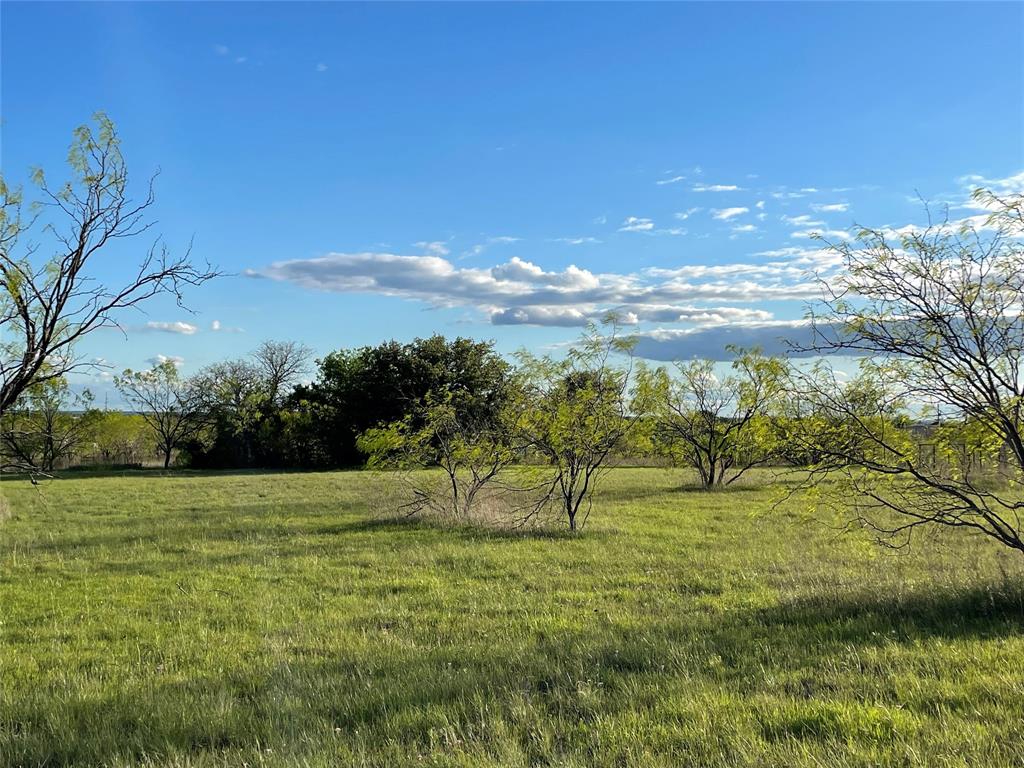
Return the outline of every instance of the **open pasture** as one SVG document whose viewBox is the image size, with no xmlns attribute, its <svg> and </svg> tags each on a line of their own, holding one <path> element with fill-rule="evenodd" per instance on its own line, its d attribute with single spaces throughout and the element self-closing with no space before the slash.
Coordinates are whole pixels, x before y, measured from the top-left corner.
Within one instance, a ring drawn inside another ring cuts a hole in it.
<svg viewBox="0 0 1024 768">
<path fill-rule="evenodd" d="M 368 473 L 131 473 L 119 476 L 83 475 L 42 484 L 4 480 L 5 519 L 0 522 L 0 765 L 309 766 L 365 765 L 558 766 L 1005 766 L 1024 762 L 1024 574 L 1019 556 L 976 538 L 956 535 L 897 554 L 806 521 L 795 506 L 769 511 L 777 493 L 761 474 L 745 487 L 715 494 L 686 489 L 687 474 L 663 469 L 617 469 L 604 482 L 584 533 L 519 532 L 380 520 L 365 505 L 375 486 Z"/>
</svg>

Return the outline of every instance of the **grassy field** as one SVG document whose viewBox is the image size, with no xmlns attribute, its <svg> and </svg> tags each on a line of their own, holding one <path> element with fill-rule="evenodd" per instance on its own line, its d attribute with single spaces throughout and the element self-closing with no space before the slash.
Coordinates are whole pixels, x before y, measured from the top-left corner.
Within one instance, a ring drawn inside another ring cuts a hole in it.
<svg viewBox="0 0 1024 768">
<path fill-rule="evenodd" d="M 971 537 L 943 538 L 898 555 L 806 522 L 795 510 L 767 513 L 774 493 L 757 485 L 717 495 L 682 489 L 686 475 L 668 470 L 614 470 L 583 535 L 521 534 L 375 520 L 366 507 L 372 480 L 363 473 L 81 476 L 35 487 L 5 479 L 0 526 L 0 766 L 66 765 L 253 766 L 439 765 L 480 766 L 1010 766 L 1024 761 L 1024 559 Z"/>
</svg>

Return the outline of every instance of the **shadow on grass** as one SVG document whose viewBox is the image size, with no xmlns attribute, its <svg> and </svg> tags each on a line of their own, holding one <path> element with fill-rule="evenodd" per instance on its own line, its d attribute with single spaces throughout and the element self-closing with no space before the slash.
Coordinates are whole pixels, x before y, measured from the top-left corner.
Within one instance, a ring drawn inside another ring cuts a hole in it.
<svg viewBox="0 0 1024 768">
<path fill-rule="evenodd" d="M 133 478 L 151 480 L 162 479 L 207 478 L 242 476 L 299 475 L 320 474 L 354 473 L 363 472 L 361 468 L 314 469 L 294 468 L 248 468 L 226 469 L 198 469 L 150 467 L 134 468 L 108 468 L 96 469 L 85 467 L 58 470 L 37 478 L 40 483 L 63 480 L 84 480 L 118 478 Z M 29 475 L 13 473 L 5 476 L 8 481 L 21 480 L 30 482 Z"/>
<path fill-rule="evenodd" d="M 939 637 L 953 639 L 963 637 L 999 637 L 1024 631 L 1024 584 L 1007 581 L 953 589 L 946 588 L 918 589 L 904 593 L 859 592 L 842 595 L 822 595 L 785 601 L 774 607 L 759 610 L 747 618 L 773 632 L 799 633 L 811 641 L 833 641 L 861 644 Z"/>
<path fill-rule="evenodd" d="M 657 621 L 641 626 L 594 622 L 570 630 L 557 621 L 512 631 L 505 642 L 467 635 L 458 643 L 425 643 L 425 626 L 397 626 L 369 613 L 359 627 L 364 647 L 309 645 L 308 639 L 248 660 L 227 658 L 218 675 L 198 672 L 184 680 L 164 680 L 156 671 L 104 696 L 40 686 L 28 697 L 7 699 L 0 711 L 0 754 L 16 764 L 101 764 L 116 756 L 132 761 L 154 754 L 188 755 L 283 747 L 334 750 L 339 735 L 348 742 L 358 735 L 373 747 L 391 746 L 403 754 L 428 754 L 437 748 L 437 729 L 453 729 L 475 749 L 496 749 L 495 734 L 515 741 L 532 764 L 557 764 L 568 754 L 594 754 L 599 728 L 579 728 L 655 703 L 660 695 L 650 682 L 694 676 L 737 696 L 760 690 L 773 665 L 793 672 L 850 656 L 849 647 L 934 637 L 995 637 L 1018 633 L 1024 613 L 1024 584 L 1007 584 L 894 595 L 855 594 L 801 599 L 751 613 L 739 612 Z M 537 728 L 560 735 L 554 752 L 535 737 Z M 777 649 L 766 673 L 763 649 L 767 640 Z M 369 530 L 391 529 L 393 521 L 360 523 Z M 836 739 L 847 738 L 839 722 Z M 646 686 L 648 699 L 635 698 Z M 710 764 L 715 752 L 702 756 Z"/>
<path fill-rule="evenodd" d="M 516 527 L 500 523 L 476 523 L 472 521 L 451 521 L 428 516 L 392 516 L 375 517 L 324 526 L 308 531 L 316 534 L 329 535 L 370 532 L 412 532 L 433 531 L 451 533 L 460 540 L 555 540 L 574 541 L 584 539 L 604 538 L 605 532 L 583 531 L 574 534 L 565 527 L 554 524 Z"/>
</svg>

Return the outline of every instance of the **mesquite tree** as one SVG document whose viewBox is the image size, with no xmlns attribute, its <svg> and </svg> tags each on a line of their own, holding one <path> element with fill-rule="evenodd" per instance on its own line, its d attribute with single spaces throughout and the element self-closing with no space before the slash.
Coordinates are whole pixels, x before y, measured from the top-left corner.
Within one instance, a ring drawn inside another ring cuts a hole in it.
<svg viewBox="0 0 1024 768">
<path fill-rule="evenodd" d="M 547 462 L 552 471 L 546 493 L 528 514 L 537 514 L 551 505 L 559 511 L 573 532 L 585 525 L 592 507 L 593 493 L 616 451 L 625 448 L 637 432 L 639 414 L 630 408 L 628 393 L 632 363 L 633 340 L 619 335 L 614 316 L 609 316 L 610 332 L 605 336 L 594 326 L 590 327 L 579 342 L 562 358 L 538 357 L 522 351 L 519 357 L 529 405 L 523 421 L 524 442 L 533 453 Z"/>
<path fill-rule="evenodd" d="M 127 402 L 134 406 L 153 431 L 156 444 L 163 457 L 163 465 L 165 469 L 169 467 L 174 450 L 196 436 L 207 423 L 207 402 L 197 382 L 181 379 L 173 361 L 163 361 L 147 371 L 135 372 L 128 370 L 115 379 L 115 384 Z"/>
<path fill-rule="evenodd" d="M 696 470 L 704 489 L 722 488 L 736 481 L 748 470 L 775 457 L 781 445 L 774 422 L 785 391 L 786 366 L 778 359 L 764 356 L 757 351 L 736 350 L 737 356 L 731 366 L 731 374 L 723 376 L 716 375 L 714 361 L 701 359 L 675 363 L 675 371 L 671 372 L 662 367 L 653 370 L 642 367 L 638 372 L 637 390 L 645 402 L 641 407 L 650 419 L 655 445 L 675 461 Z"/>
<path fill-rule="evenodd" d="M 523 445 L 519 426 L 528 404 L 510 395 L 505 397 L 500 407 L 489 413 L 473 412 L 457 408 L 450 393 L 431 393 L 422 404 L 400 421 L 367 430 L 358 438 L 358 448 L 368 456 L 368 468 L 399 470 L 397 477 L 410 491 L 410 499 L 402 503 L 401 511 L 409 515 L 425 512 L 464 521 L 472 518 L 487 491 L 495 489 L 488 502 L 500 501 L 501 512 L 512 510 L 520 489 L 506 483 L 506 471 L 523 456 Z M 443 472 L 442 480 L 437 483 L 433 474 L 414 471 L 438 466 Z"/>
<path fill-rule="evenodd" d="M 72 457 L 88 441 L 99 414 L 91 408 L 92 396 L 88 390 L 79 395 L 73 395 L 66 380 L 59 378 L 41 381 L 28 388 L 16 404 L 0 417 L 0 469 L 51 472 L 60 460 Z M 70 411 L 72 404 L 79 412 Z"/>
<path fill-rule="evenodd" d="M 844 269 L 839 278 L 825 284 L 824 306 L 813 316 L 817 341 L 807 351 L 865 356 L 860 375 L 848 382 L 823 363 L 798 375 L 801 395 L 815 416 L 805 419 L 802 438 L 820 459 L 811 472 L 811 481 L 826 476 L 838 482 L 827 484 L 855 508 L 853 518 L 895 546 L 906 545 L 919 526 L 938 525 L 974 531 L 1023 552 L 1024 545 L 1024 349 L 1024 195 L 1000 198 L 979 190 L 974 197 L 992 213 L 979 228 L 944 221 L 926 228 L 897 232 L 864 228 L 856 242 L 835 244 L 830 247 L 842 257 Z M 910 430 L 908 422 L 923 417 L 932 425 Z"/>
<path fill-rule="evenodd" d="M 115 127 L 106 114 L 95 115 L 95 128 L 84 125 L 76 129 L 68 157 L 72 179 L 53 187 L 40 169 L 32 175 L 42 197 L 35 205 L 25 207 L 23 193 L 0 177 L 0 408 L 1 415 L 32 385 L 61 377 L 92 364 L 75 353 L 76 343 L 97 329 L 118 326 L 119 313 L 162 293 L 172 295 L 181 306 L 185 287 L 202 284 L 218 274 L 209 265 L 199 266 L 191 262 L 190 249 L 174 257 L 158 238 L 150 244 L 135 266 L 126 268 L 127 277 L 119 284 L 107 284 L 95 278 L 96 266 L 114 242 L 140 236 L 151 227 L 146 214 L 154 202 L 152 179 L 142 199 L 133 199 L 129 189 L 129 175 Z"/>
</svg>

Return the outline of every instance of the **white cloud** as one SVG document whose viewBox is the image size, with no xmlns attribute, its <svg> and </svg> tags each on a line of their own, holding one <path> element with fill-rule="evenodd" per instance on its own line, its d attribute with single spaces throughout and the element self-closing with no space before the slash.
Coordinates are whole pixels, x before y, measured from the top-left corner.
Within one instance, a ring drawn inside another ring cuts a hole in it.
<svg viewBox="0 0 1024 768">
<path fill-rule="evenodd" d="M 225 333 L 243 333 L 245 329 L 238 327 L 225 326 L 218 320 L 213 320 L 210 325 L 210 329 L 212 332 Z"/>
<path fill-rule="evenodd" d="M 705 308 L 689 306 L 661 305 L 622 305 L 614 308 L 621 324 L 635 325 L 641 322 L 683 323 L 699 325 L 771 320 L 771 315 L 768 311 L 728 307 L 715 307 Z M 496 325 L 531 325 L 576 327 L 599 320 L 606 314 L 607 309 L 595 309 L 584 311 L 574 307 L 523 307 L 496 311 L 491 314 L 491 322 Z"/>
<path fill-rule="evenodd" d="M 741 191 L 744 189 L 736 185 L 729 185 L 715 184 L 713 185 L 697 184 L 692 187 L 693 192 L 716 192 L 737 191 Z"/>
<path fill-rule="evenodd" d="M 327 64 L 320 62 L 315 67 L 316 72 L 321 73 L 326 72 L 329 68 Z"/>
<path fill-rule="evenodd" d="M 1004 177 L 989 178 L 979 174 L 972 174 L 961 177 L 957 180 L 968 189 L 985 188 L 999 194 L 1024 193 L 1024 170 L 1017 173 Z"/>
<path fill-rule="evenodd" d="M 828 247 L 812 248 L 787 247 L 759 252 L 753 256 L 782 260 L 769 263 L 791 269 L 798 269 L 805 270 L 815 273 L 830 272 L 840 267 L 843 261 L 843 257 L 833 249 Z M 806 271 L 801 273 L 807 275 Z"/>
<path fill-rule="evenodd" d="M 169 356 L 162 354 L 158 354 L 145 360 L 152 366 L 161 365 L 167 362 L 171 362 L 175 367 L 179 369 L 183 366 L 185 361 L 183 357 L 174 355 Z"/>
<path fill-rule="evenodd" d="M 599 286 L 599 279 L 590 271 L 571 265 L 562 272 L 547 272 L 530 262 L 523 260 L 518 257 L 513 257 L 509 262 L 491 268 L 490 273 L 492 277 L 501 282 L 522 283 L 552 286 L 574 289 L 591 289 Z"/>
<path fill-rule="evenodd" d="M 820 295 L 818 285 L 807 276 L 807 266 L 788 263 L 784 254 L 779 261 L 761 264 L 689 265 L 670 270 L 652 269 L 634 273 L 597 273 L 572 265 L 560 271 L 550 271 L 518 257 L 489 268 L 459 268 L 445 258 L 427 255 L 411 256 L 383 253 L 334 253 L 318 258 L 277 262 L 260 271 L 247 274 L 289 282 L 315 290 L 343 293 L 367 293 L 423 301 L 435 307 L 471 306 L 491 317 L 493 322 L 558 324 L 563 325 L 622 306 L 642 320 L 661 308 L 672 307 L 676 318 L 685 317 L 687 322 L 697 322 L 701 313 L 719 311 L 723 302 L 745 303 L 770 300 L 801 300 Z M 713 310 L 699 305 L 714 301 L 719 309 Z"/>
<path fill-rule="evenodd" d="M 783 215 L 779 218 L 784 222 L 794 226 L 805 227 L 824 226 L 824 222 L 813 217 L 807 214 L 803 214 L 795 216 Z"/>
<path fill-rule="evenodd" d="M 725 221 L 735 217 L 749 212 L 749 208 L 745 207 L 729 207 L 731 208 L 717 209 L 713 209 L 712 214 L 713 218 Z"/>
<path fill-rule="evenodd" d="M 414 246 L 423 250 L 430 255 L 441 256 L 449 255 L 450 251 L 445 241 L 419 241 L 413 244 Z"/>
<path fill-rule="evenodd" d="M 765 201 L 763 200 L 759 200 L 755 205 L 756 209 L 763 210 L 765 206 Z"/>
<path fill-rule="evenodd" d="M 648 218 L 628 216 L 618 230 L 624 232 L 647 232 L 653 230 L 654 226 L 654 222 Z"/>
<path fill-rule="evenodd" d="M 488 243 L 495 244 L 509 244 L 521 241 L 522 238 L 511 236 L 496 236 L 488 238 Z"/>
<path fill-rule="evenodd" d="M 732 228 L 732 231 L 736 233 L 743 233 L 754 232 L 758 230 L 757 226 L 753 224 L 745 224 L 741 225 L 737 225 Z"/>
<path fill-rule="evenodd" d="M 527 307 L 502 309 L 493 311 L 490 316 L 491 323 L 495 325 L 533 325 L 574 327 L 586 325 L 592 316 L 576 308 L 570 307 L 555 307 L 535 306 Z"/>
<path fill-rule="evenodd" d="M 812 229 L 801 230 L 795 231 L 790 233 L 790 237 L 796 239 L 804 239 L 823 238 L 827 240 L 853 240 L 852 234 L 844 230 Z"/>
<path fill-rule="evenodd" d="M 675 218 L 679 220 L 686 220 L 699 211 L 704 210 L 700 207 L 692 207 L 685 211 L 677 212 L 674 215 Z"/>
<path fill-rule="evenodd" d="M 999 205 L 994 201 L 974 200 L 971 194 L 976 189 L 982 188 L 988 190 L 998 197 L 1004 197 L 1017 194 L 1024 194 L 1024 171 L 1001 178 L 990 178 L 977 174 L 962 176 L 958 180 L 964 188 L 966 200 L 951 207 L 992 212 Z"/>
<path fill-rule="evenodd" d="M 180 321 L 174 321 L 170 322 L 164 321 L 150 321 L 145 324 L 145 329 L 148 330 L 174 333 L 186 335 L 194 335 L 198 330 L 197 326 Z"/>
<path fill-rule="evenodd" d="M 549 242 L 553 242 L 564 243 L 574 245 L 592 244 L 601 243 L 602 241 L 593 237 L 585 236 L 587 237 L 562 237 L 549 239 Z"/>
<path fill-rule="evenodd" d="M 811 207 L 814 211 L 823 213 L 836 212 L 846 212 L 849 207 L 849 203 L 834 203 L 832 204 L 812 204 Z"/>
<path fill-rule="evenodd" d="M 685 180 L 687 177 L 680 175 L 671 178 L 659 180 L 655 182 L 658 185 L 665 185 L 677 183 Z"/>
</svg>

